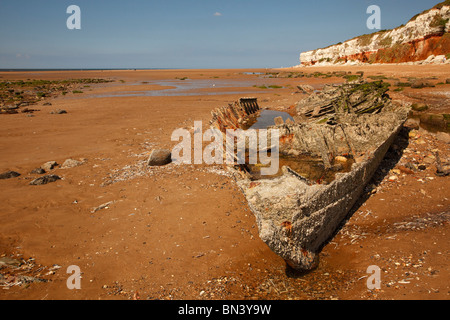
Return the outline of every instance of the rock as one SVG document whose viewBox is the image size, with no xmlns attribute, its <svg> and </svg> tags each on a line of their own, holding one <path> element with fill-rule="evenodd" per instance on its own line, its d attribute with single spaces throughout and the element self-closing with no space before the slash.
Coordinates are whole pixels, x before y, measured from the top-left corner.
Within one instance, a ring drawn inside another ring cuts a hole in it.
<svg viewBox="0 0 450 320">
<path fill-rule="evenodd" d="M 346 163 L 348 161 L 346 157 L 340 156 L 336 156 L 335 159 L 335 161 L 343 163 Z"/>
<path fill-rule="evenodd" d="M 450 162 L 448 162 L 444 164 L 442 163 L 438 152 L 435 153 L 436 162 L 436 166 L 437 170 L 436 171 L 436 175 L 441 176 L 446 176 L 450 174 Z"/>
<path fill-rule="evenodd" d="M 445 83 L 448 84 L 450 84 L 450 78 L 447 78 Z M 450 60 L 449 59 L 449 61 L 450 61 Z"/>
<path fill-rule="evenodd" d="M 412 171 L 413 171 L 413 173 L 418 170 L 418 169 L 415 164 L 414 164 L 410 162 L 409 162 L 405 164 L 406 169 L 408 169 Z"/>
<path fill-rule="evenodd" d="M 58 165 L 56 161 L 51 161 L 44 163 L 40 168 L 46 171 L 47 172 L 53 169 Z"/>
<path fill-rule="evenodd" d="M 416 140 L 416 143 L 419 144 L 426 144 L 426 141 L 422 138 L 420 138 Z"/>
<path fill-rule="evenodd" d="M 415 130 L 418 130 L 419 128 L 419 122 L 415 119 L 409 119 L 404 123 L 404 127 L 407 128 Z"/>
<path fill-rule="evenodd" d="M 414 171 L 411 169 L 406 167 L 400 166 L 398 166 L 398 168 L 401 173 L 410 174 L 414 174 Z"/>
<path fill-rule="evenodd" d="M 431 55 L 426 58 L 428 59 L 425 59 L 425 62 L 430 62 L 435 59 L 435 56 L 433 55 Z"/>
<path fill-rule="evenodd" d="M 284 123 L 284 121 L 282 117 L 280 116 L 275 118 L 274 117 L 274 121 L 275 125 L 283 125 Z"/>
<path fill-rule="evenodd" d="M 444 62 L 446 57 L 444 56 L 446 55 L 440 55 L 436 56 L 433 60 L 433 63 L 438 64 L 442 63 Z"/>
<path fill-rule="evenodd" d="M 9 110 L 15 110 L 19 108 L 16 104 L 8 104 L 10 105 L 6 105 L 2 108 Z"/>
<path fill-rule="evenodd" d="M 84 162 L 72 159 L 68 159 L 62 164 L 61 169 L 65 169 L 72 168 L 82 165 Z"/>
<path fill-rule="evenodd" d="M 14 106 L 5 106 L 0 108 L 0 113 L 3 114 L 17 114 L 18 112 L 16 107 Z"/>
<path fill-rule="evenodd" d="M 33 170 L 29 173 L 32 174 L 44 174 L 47 172 L 43 169 L 41 168 L 37 168 Z"/>
<path fill-rule="evenodd" d="M 42 105 L 45 106 L 50 106 L 53 105 L 49 102 L 46 102 Z"/>
<path fill-rule="evenodd" d="M 23 113 L 32 113 L 39 110 L 35 109 L 25 108 L 20 111 Z"/>
<path fill-rule="evenodd" d="M 429 109 L 428 105 L 421 103 L 415 103 L 411 105 L 411 109 L 414 111 L 416 111 L 420 112 L 425 111 Z"/>
<path fill-rule="evenodd" d="M 398 177 L 394 175 L 392 176 L 391 176 L 387 179 L 390 181 L 394 181 L 398 180 Z"/>
<path fill-rule="evenodd" d="M 35 179 L 31 182 L 30 181 L 30 185 L 44 185 L 48 183 L 54 182 L 61 179 L 59 176 L 55 175 L 48 175 Z"/>
<path fill-rule="evenodd" d="M 66 114 L 67 112 L 66 110 L 60 109 L 56 109 L 58 110 L 51 111 L 50 114 Z"/>
<path fill-rule="evenodd" d="M 154 149 L 150 155 L 149 159 L 147 164 L 150 166 L 162 166 L 168 164 L 172 162 L 171 155 L 171 151 L 166 149 Z"/>
<path fill-rule="evenodd" d="M 418 169 L 424 171 L 422 170 L 426 170 L 427 166 L 424 164 L 419 164 L 418 167 Z"/>
<path fill-rule="evenodd" d="M 450 134 L 443 132 L 438 132 L 436 135 L 436 139 L 445 143 L 450 144 Z"/>
<path fill-rule="evenodd" d="M 408 133 L 409 138 L 414 139 L 418 137 L 418 132 L 417 130 L 413 130 Z"/>
<path fill-rule="evenodd" d="M 8 179 L 20 176 L 20 173 L 13 171 L 10 171 L 0 174 L 0 179 Z"/>
</svg>

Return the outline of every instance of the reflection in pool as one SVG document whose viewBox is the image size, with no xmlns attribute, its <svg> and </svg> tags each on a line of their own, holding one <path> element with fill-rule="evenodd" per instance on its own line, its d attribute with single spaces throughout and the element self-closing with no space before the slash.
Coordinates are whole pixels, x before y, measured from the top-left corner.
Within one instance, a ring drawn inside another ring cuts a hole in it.
<svg viewBox="0 0 450 320">
<path fill-rule="evenodd" d="M 251 129 L 265 129 L 271 126 L 275 125 L 274 119 L 281 116 L 284 122 L 288 119 L 294 120 L 292 116 L 285 112 L 278 111 L 272 110 L 262 110 L 254 114 L 249 117 L 246 123 L 242 125 L 242 129 L 246 130 Z"/>
</svg>

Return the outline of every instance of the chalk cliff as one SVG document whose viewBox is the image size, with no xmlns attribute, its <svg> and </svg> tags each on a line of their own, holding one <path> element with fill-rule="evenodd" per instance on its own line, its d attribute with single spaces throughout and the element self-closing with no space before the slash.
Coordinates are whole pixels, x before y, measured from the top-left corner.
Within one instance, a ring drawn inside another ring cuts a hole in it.
<svg viewBox="0 0 450 320">
<path fill-rule="evenodd" d="M 450 1 L 448 0 L 412 18 L 407 24 L 391 30 L 384 30 L 358 37 L 329 47 L 301 53 L 300 58 L 301 66 L 320 65 L 376 63 L 450 63 Z"/>
</svg>

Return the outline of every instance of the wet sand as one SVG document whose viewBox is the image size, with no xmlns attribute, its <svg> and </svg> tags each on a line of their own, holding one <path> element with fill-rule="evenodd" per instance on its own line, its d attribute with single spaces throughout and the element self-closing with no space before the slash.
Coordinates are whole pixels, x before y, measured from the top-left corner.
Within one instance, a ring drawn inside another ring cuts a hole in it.
<svg viewBox="0 0 450 320">
<path fill-rule="evenodd" d="M 171 133 L 178 128 L 192 129 L 195 121 L 202 121 L 205 131 L 213 109 L 233 102 L 244 96 L 257 96 L 260 106 L 288 112 L 297 100 L 306 97 L 295 90 L 298 84 L 310 84 L 319 89 L 325 83 L 341 83 L 343 78 L 265 78 L 253 73 L 285 70 L 195 70 L 28 72 L 0 73 L 0 80 L 95 78 L 114 79 L 111 83 L 91 85 L 83 94 L 72 94 L 38 102 L 33 118 L 22 114 L 0 115 L 0 173 L 11 170 L 21 173 L 20 177 L 0 181 L 0 255 L 29 261 L 21 272 L 49 281 L 0 288 L 0 299 L 353 299 L 449 299 L 449 244 L 448 240 L 450 203 L 448 177 L 437 177 L 435 164 L 430 162 L 425 170 L 414 174 L 392 173 L 406 156 L 422 161 L 436 149 L 444 160 L 450 156 L 449 144 L 437 139 L 435 134 L 420 130 L 412 138 L 404 131 L 377 173 L 373 185 L 360 200 L 348 222 L 323 250 L 319 268 L 306 274 L 295 273 L 259 239 L 255 220 L 243 196 L 222 166 L 190 165 L 147 168 L 145 162 L 153 148 L 171 148 L 178 143 L 171 141 Z M 450 66 L 371 66 L 293 69 L 295 72 L 364 71 L 366 76 L 383 74 L 394 77 L 436 77 L 436 82 L 450 78 Z M 390 93 L 395 100 L 410 102 L 430 99 L 431 111 L 450 114 L 450 107 L 444 95 L 450 93 L 450 84 L 429 88 Z M 57 168 L 51 171 L 64 179 L 45 185 L 32 187 L 29 182 L 40 175 L 28 173 L 46 162 L 85 158 L 84 165 L 68 169 Z M 212 85 L 196 89 L 195 94 L 154 96 L 143 93 L 163 89 L 174 89 L 167 82 L 181 81 L 201 80 Z M 67 267 L 78 265 L 82 271 L 81 290 L 69 290 L 66 285 Z M 367 290 L 367 269 L 370 265 L 377 265 L 382 269 L 380 290 Z M 54 109 L 64 109 L 68 114 L 49 114 Z M 276 85 L 284 88 L 260 89 L 261 85 Z M 110 202 L 106 208 L 93 212 L 93 208 Z"/>
</svg>

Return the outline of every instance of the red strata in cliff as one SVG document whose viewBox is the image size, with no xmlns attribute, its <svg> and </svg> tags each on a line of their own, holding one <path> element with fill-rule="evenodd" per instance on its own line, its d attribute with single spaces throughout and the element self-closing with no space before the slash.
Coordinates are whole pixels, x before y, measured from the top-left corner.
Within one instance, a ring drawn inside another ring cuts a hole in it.
<svg viewBox="0 0 450 320">
<path fill-rule="evenodd" d="M 305 52 L 300 55 L 301 66 L 316 65 L 350 64 L 367 63 L 403 63 L 423 61 L 432 61 L 432 63 L 450 63 L 450 1 L 448 0 L 424 12 L 411 19 L 406 25 L 390 30 L 378 32 L 357 37 L 347 41 L 321 49 Z M 433 61 L 430 56 L 437 57 Z"/>
</svg>

